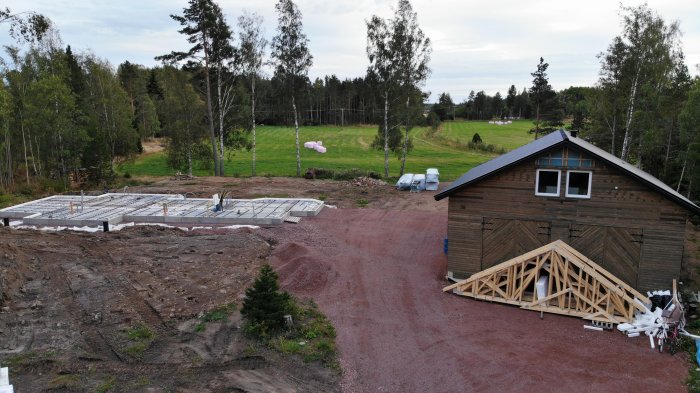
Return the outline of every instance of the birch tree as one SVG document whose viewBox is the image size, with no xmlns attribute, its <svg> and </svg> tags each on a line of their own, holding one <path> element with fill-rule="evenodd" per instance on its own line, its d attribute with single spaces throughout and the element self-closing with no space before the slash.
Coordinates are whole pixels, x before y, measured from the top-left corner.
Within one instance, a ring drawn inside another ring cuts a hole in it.
<svg viewBox="0 0 700 393">
<path fill-rule="evenodd" d="M 4 84 L 0 84 L 0 133 L 3 137 L 3 139 L 0 143 L 0 151 L 4 157 L 0 161 L 0 188 L 5 188 L 9 186 L 13 183 L 11 153 L 10 155 L 11 147 L 10 127 L 12 98 L 5 88 Z M 29 181 L 27 176 L 27 182 Z"/>
<path fill-rule="evenodd" d="M 5 24 L 9 25 L 9 32 L 11 37 L 18 41 L 23 40 L 30 43 L 35 43 L 41 40 L 51 27 L 51 21 L 46 17 L 33 11 L 14 13 L 7 7 L 0 10 L 0 24 Z"/>
<path fill-rule="evenodd" d="M 285 87 L 286 91 L 291 97 L 294 123 L 295 127 L 296 167 L 297 176 L 301 176 L 301 164 L 299 140 L 299 122 L 295 96 L 302 83 L 306 84 L 307 75 L 313 59 L 308 48 L 308 39 L 302 29 L 302 15 L 295 3 L 291 0 L 279 0 L 275 7 L 278 14 L 277 34 L 272 40 L 272 56 L 274 60 L 276 77 L 281 79 Z"/>
<path fill-rule="evenodd" d="M 643 107 L 648 94 L 657 91 L 661 85 L 667 83 L 675 64 L 674 59 L 679 52 L 679 27 L 677 22 L 668 24 L 645 4 L 637 7 L 622 7 L 622 19 L 623 27 L 622 34 L 614 38 L 606 53 L 601 54 L 601 85 L 605 84 L 611 89 L 620 91 L 622 97 L 615 97 L 622 103 L 621 118 L 622 145 L 619 158 L 629 161 L 633 140 L 635 136 L 641 145 L 643 139 L 642 132 L 636 124 L 636 120 L 639 116 L 640 107 Z"/>
<path fill-rule="evenodd" d="M 397 11 L 391 24 L 392 34 L 390 49 L 396 68 L 396 80 L 401 93 L 401 97 L 405 102 L 405 111 L 402 116 L 403 127 L 405 132 L 402 150 L 400 176 L 404 173 L 406 157 L 409 147 L 409 133 L 415 123 L 410 113 L 415 113 L 416 107 L 422 107 L 423 103 L 421 95 L 415 93 L 425 82 L 430 73 L 428 64 L 432 50 L 430 41 L 419 27 L 416 13 L 408 0 L 399 0 Z"/>
<path fill-rule="evenodd" d="M 385 20 L 375 15 L 367 23 L 367 46 L 366 50 L 369 60 L 369 64 L 367 72 L 367 78 L 376 81 L 379 87 L 383 101 L 383 109 L 382 124 L 380 128 L 383 135 L 382 142 L 384 154 L 384 176 L 389 177 L 389 131 L 389 99 L 392 89 L 395 84 L 395 75 L 393 59 L 390 49 L 390 32 L 387 24 Z"/>
<path fill-rule="evenodd" d="M 256 109 L 256 80 L 260 72 L 263 63 L 267 41 L 264 37 L 264 33 L 262 25 L 263 19 L 259 15 L 244 13 L 238 20 L 240 46 L 238 51 L 239 61 L 243 75 L 249 79 L 250 85 L 250 94 L 252 142 L 252 176 L 256 176 L 256 118 L 255 113 Z"/>
</svg>

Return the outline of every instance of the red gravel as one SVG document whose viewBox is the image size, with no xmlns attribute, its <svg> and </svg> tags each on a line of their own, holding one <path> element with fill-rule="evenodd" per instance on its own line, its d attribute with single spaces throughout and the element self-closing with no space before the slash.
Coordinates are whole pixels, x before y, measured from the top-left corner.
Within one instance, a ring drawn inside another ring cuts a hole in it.
<svg viewBox="0 0 700 393">
<path fill-rule="evenodd" d="M 442 240 L 446 234 L 446 213 L 439 213 L 358 209 L 325 209 L 318 217 L 303 220 L 298 226 L 287 225 L 267 230 L 279 243 L 273 254 L 273 263 L 279 271 L 283 287 L 296 295 L 314 298 L 337 328 L 341 363 L 344 370 L 342 388 L 344 392 L 453 392 L 457 391 L 492 392 L 684 392 L 688 365 L 681 355 L 672 356 L 651 350 L 646 337 L 631 339 L 617 332 L 599 332 L 583 330 L 583 320 L 548 314 L 541 321 L 538 313 L 446 294 L 440 290 L 445 284 L 446 258 L 442 252 Z"/>
</svg>

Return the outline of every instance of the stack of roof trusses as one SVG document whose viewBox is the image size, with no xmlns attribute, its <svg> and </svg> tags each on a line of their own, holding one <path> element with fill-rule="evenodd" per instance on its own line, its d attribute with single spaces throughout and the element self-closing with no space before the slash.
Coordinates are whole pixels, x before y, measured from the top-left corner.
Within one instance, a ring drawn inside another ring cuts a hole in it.
<svg viewBox="0 0 700 393">
<path fill-rule="evenodd" d="M 650 303 L 649 299 L 562 241 L 558 240 L 551 243 L 477 273 L 466 279 L 446 287 L 442 291 L 452 291 L 457 294 L 478 299 L 504 303 L 519 306 L 524 309 L 573 316 L 592 321 L 617 324 L 631 321 L 636 311 L 646 311 L 645 303 Z M 538 283 L 543 284 L 544 288 L 538 288 Z"/>
</svg>

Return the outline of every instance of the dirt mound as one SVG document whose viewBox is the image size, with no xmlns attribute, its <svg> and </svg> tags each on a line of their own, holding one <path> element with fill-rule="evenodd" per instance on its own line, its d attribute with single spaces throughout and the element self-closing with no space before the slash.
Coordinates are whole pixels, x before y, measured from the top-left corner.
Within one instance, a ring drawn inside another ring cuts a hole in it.
<svg viewBox="0 0 700 393">
<path fill-rule="evenodd" d="M 273 260 L 278 260 L 282 263 L 303 256 L 307 255 L 309 252 L 309 248 L 306 246 L 296 242 L 289 242 L 281 245 L 274 250 L 273 255 Z"/>
<path fill-rule="evenodd" d="M 280 285 L 283 290 L 290 291 L 299 294 L 308 295 L 316 293 L 322 290 L 328 282 L 329 276 L 331 269 L 321 260 L 317 258 L 305 255 L 288 260 L 287 262 L 276 268 L 278 274 L 280 279 Z"/>
</svg>

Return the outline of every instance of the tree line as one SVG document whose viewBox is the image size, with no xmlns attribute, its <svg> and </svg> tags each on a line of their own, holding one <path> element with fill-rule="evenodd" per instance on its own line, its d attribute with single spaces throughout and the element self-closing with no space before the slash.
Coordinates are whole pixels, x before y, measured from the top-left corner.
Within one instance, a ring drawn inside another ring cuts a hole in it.
<svg viewBox="0 0 700 393">
<path fill-rule="evenodd" d="M 621 6 L 622 31 L 598 57 L 600 61 L 599 81 L 591 87 L 572 87 L 556 92 L 549 85 L 547 73 L 549 65 L 541 58 L 532 75 L 533 85 L 519 91 L 512 85 L 504 99 L 499 92 L 492 97 L 482 92 L 471 92 L 464 102 L 455 104 L 448 93 L 441 93 L 431 110 L 441 120 L 459 118 L 474 120 L 484 120 L 514 118 L 528 118 L 533 120 L 532 133 L 537 136 L 561 127 L 579 131 L 580 136 L 612 154 L 652 174 L 689 198 L 696 198 L 700 189 L 700 174 L 695 170 L 700 156 L 700 78 L 691 78 L 681 47 L 679 24 L 675 22 L 669 23 L 646 5 L 634 7 Z"/>
<path fill-rule="evenodd" d="M 440 120 L 460 119 L 477 120 L 532 118 L 535 138 L 561 126 L 579 130 L 582 137 L 649 172 L 692 197 L 699 184 L 694 168 L 700 153 L 698 147 L 697 78 L 693 81 L 684 62 L 677 23 L 668 23 L 646 5 L 621 8 L 622 31 L 599 57 L 601 66 L 598 84 L 554 91 L 548 81 L 549 64 L 541 57 L 532 73 L 532 86 L 519 88 L 512 84 L 505 95 L 471 91 L 462 103 L 454 103 L 448 92 L 439 94 L 436 103 L 427 104 L 428 93 L 421 89 L 430 73 L 431 42 L 418 25 L 417 15 L 408 0 L 399 0 L 391 18 L 372 15 L 366 22 L 366 50 L 369 65 L 364 75 L 342 80 L 333 75 L 311 80 L 307 72 L 314 63 L 303 28 L 301 12 L 292 0 L 279 0 L 275 5 L 278 18 L 274 40 L 266 42 L 262 17 L 244 12 L 231 24 L 214 0 L 190 0 L 180 14 L 170 15 L 191 47 L 187 51 L 165 53 L 157 57 L 162 65 L 149 68 L 126 61 L 115 67 L 91 53 L 74 53 L 47 18 L 33 13 L 14 14 L 8 9 L 0 10 L 0 26 L 7 26 L 17 45 L 5 48 L 0 65 L 0 138 L 0 187 L 7 189 L 42 178 L 64 186 L 84 175 L 93 183 L 103 184 L 113 180 L 115 164 L 141 151 L 143 141 L 155 137 L 166 137 L 168 166 L 191 174 L 194 165 L 210 169 L 217 175 L 224 175 L 224 159 L 240 148 L 253 152 L 253 172 L 255 176 L 256 124 L 295 126 L 298 174 L 302 173 L 297 132 L 301 125 L 378 124 L 374 147 L 384 152 L 386 177 L 390 153 L 402 159 L 401 171 L 412 145 L 410 131 L 417 125 L 437 125 Z M 265 66 L 274 71 L 269 76 L 262 73 Z"/>
</svg>

